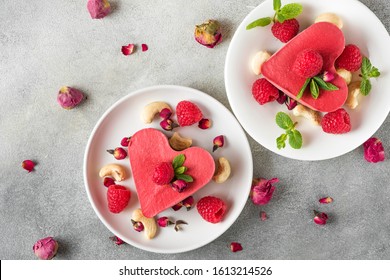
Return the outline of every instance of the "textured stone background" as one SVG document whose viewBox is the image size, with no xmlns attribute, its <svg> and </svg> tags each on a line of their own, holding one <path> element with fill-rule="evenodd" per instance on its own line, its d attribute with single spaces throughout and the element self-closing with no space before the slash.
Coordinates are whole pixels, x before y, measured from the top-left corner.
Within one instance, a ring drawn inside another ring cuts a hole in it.
<svg viewBox="0 0 390 280">
<path fill-rule="evenodd" d="M 248 202 L 239 219 L 217 240 L 197 250 L 181 254 L 168 255 L 149 253 L 127 245 L 117 247 L 108 238 L 111 234 L 95 215 L 85 192 L 82 173 L 83 154 L 87 140 L 96 122 L 111 104 L 136 89 L 159 84 L 174 84 L 192 87 L 206 92 L 230 108 L 225 92 L 223 72 L 225 56 L 234 31 L 243 19 L 261 0 L 236 1 L 232 0 L 130 1 L 111 0 L 114 7 L 112 14 L 102 20 L 91 20 L 86 8 L 86 0 L 21 1 L 3 0 L 0 11 L 0 223 L 0 259 L 35 259 L 31 249 L 37 239 L 50 235 L 55 236 L 62 245 L 57 259 L 309 259 L 390 259 L 390 215 L 389 160 L 375 165 L 367 163 L 363 158 L 363 149 L 359 148 L 341 157 L 321 162 L 305 162 L 286 159 L 272 153 L 250 139 L 253 152 L 255 176 L 279 177 L 281 182 L 272 203 L 262 208 L 271 218 L 265 222 L 258 222 L 259 208 Z M 192 38 L 194 24 L 209 18 L 219 19 L 224 27 L 224 42 L 213 51 L 200 46 Z M 72 111 L 65 111 L 58 106 L 55 100 L 58 89 L 64 85 L 75 86 L 88 94 L 88 100 Z M 390 3 L 386 0 L 362 0 L 390 30 Z M 131 57 L 123 57 L 119 47 L 130 42 L 147 43 L 150 49 L 147 53 L 138 52 Z M 313 225 L 311 212 L 313 208 L 329 212 L 331 221 L 325 228 Z M 382 138 L 386 152 L 390 152 L 390 122 L 388 117 L 375 136 Z M 36 171 L 28 175 L 20 166 L 21 161 L 28 158 L 37 161 Z M 317 199 L 324 195 L 330 195 L 336 199 L 332 206 L 318 206 Z M 244 251 L 232 255 L 228 247 L 231 241 L 242 242 Z"/>
</svg>

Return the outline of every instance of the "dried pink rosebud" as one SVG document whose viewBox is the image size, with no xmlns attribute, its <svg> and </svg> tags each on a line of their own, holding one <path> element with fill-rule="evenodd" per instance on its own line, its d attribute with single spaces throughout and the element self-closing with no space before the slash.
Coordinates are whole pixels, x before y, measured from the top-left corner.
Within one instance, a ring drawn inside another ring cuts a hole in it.
<svg viewBox="0 0 390 280">
<path fill-rule="evenodd" d="M 328 219 L 328 215 L 326 213 L 320 212 L 314 210 L 314 216 L 315 214 L 314 221 L 315 223 L 319 225 L 324 225 L 326 224 Z"/>
<path fill-rule="evenodd" d="M 211 126 L 211 121 L 208 119 L 201 119 L 199 122 L 198 127 L 204 130 L 210 128 Z"/>
<path fill-rule="evenodd" d="M 187 182 L 183 181 L 185 180 L 178 179 L 171 183 L 171 187 L 176 191 L 180 193 L 184 191 L 188 186 Z"/>
<path fill-rule="evenodd" d="M 223 147 L 224 145 L 224 136 L 222 135 L 220 135 L 216 137 L 213 140 L 213 152 L 219 148 Z"/>
<path fill-rule="evenodd" d="M 173 210 L 176 211 L 180 210 L 183 205 L 182 202 L 180 202 L 178 203 L 173 206 L 172 207 Z"/>
<path fill-rule="evenodd" d="M 124 147 L 128 147 L 129 145 L 129 144 L 131 137 L 124 137 L 121 141 L 121 146 Z"/>
<path fill-rule="evenodd" d="M 67 109 L 72 109 L 78 105 L 83 99 L 84 98 L 84 94 L 80 91 L 74 88 L 66 86 L 63 86 L 59 91 L 57 97 L 57 101 L 62 108 Z"/>
<path fill-rule="evenodd" d="M 144 230 L 144 226 L 142 222 L 138 221 L 134 221 L 132 218 L 131 220 L 133 227 L 133 229 L 138 232 L 142 232 Z"/>
<path fill-rule="evenodd" d="M 160 124 L 161 128 L 162 128 L 167 131 L 171 131 L 175 128 L 179 126 L 176 123 L 170 119 L 164 119 L 164 120 L 160 122 Z"/>
<path fill-rule="evenodd" d="M 333 198 L 331 197 L 326 197 L 319 199 L 319 203 L 324 204 L 328 204 L 333 202 Z"/>
<path fill-rule="evenodd" d="M 263 221 L 267 220 L 268 218 L 267 214 L 265 213 L 267 212 L 261 211 L 260 214 L 260 219 Z"/>
<path fill-rule="evenodd" d="M 105 177 L 103 182 L 104 186 L 108 188 L 109 186 L 114 185 L 115 185 L 115 180 L 113 178 L 109 177 Z"/>
<path fill-rule="evenodd" d="M 328 71 L 325 71 L 323 74 L 323 80 L 326 82 L 330 82 L 334 80 L 335 76 L 332 72 Z"/>
<path fill-rule="evenodd" d="M 144 52 L 148 50 L 148 45 L 146 44 L 141 44 L 142 52 Z"/>
<path fill-rule="evenodd" d="M 193 196 L 190 196 L 188 197 L 182 201 L 182 205 L 186 207 L 187 211 L 191 210 L 194 205 L 195 200 L 194 200 Z"/>
<path fill-rule="evenodd" d="M 42 239 L 41 239 L 36 242 L 33 247 L 34 254 L 40 259 L 43 260 L 49 260 L 53 258 L 56 254 L 58 250 L 58 242 L 51 237 L 47 237 Z"/>
<path fill-rule="evenodd" d="M 111 10 L 111 8 L 110 3 L 106 0 L 88 0 L 87 7 L 88 10 L 90 14 L 93 19 L 99 19 L 103 18 L 109 14 Z"/>
<path fill-rule="evenodd" d="M 175 224 L 174 228 L 176 232 L 180 230 L 181 229 L 180 225 L 184 225 L 182 224 L 188 225 L 188 223 L 182 220 L 177 220 L 175 223 Z"/>
<path fill-rule="evenodd" d="M 369 139 L 363 144 L 364 150 L 364 155 L 365 159 L 369 162 L 375 163 L 379 162 L 384 161 L 385 157 L 384 149 L 381 141 L 377 138 L 374 137 Z"/>
<path fill-rule="evenodd" d="M 298 104 L 299 103 L 295 100 L 289 97 L 288 97 L 285 104 L 287 105 L 285 106 L 289 109 L 287 110 L 293 110 Z"/>
<path fill-rule="evenodd" d="M 121 160 L 127 157 L 127 153 L 123 148 L 119 147 L 118 147 L 113 150 L 108 150 L 106 151 L 111 154 L 116 158 L 114 159 Z"/>
<path fill-rule="evenodd" d="M 116 245 L 120 246 L 121 245 L 126 243 L 123 241 L 123 240 L 116 236 L 112 236 L 111 238 L 110 236 L 110 240 L 114 241 Z"/>
<path fill-rule="evenodd" d="M 132 54 L 133 53 L 135 49 L 135 45 L 134 44 L 130 44 L 126 46 L 122 46 L 121 50 L 123 54 L 123 55 L 127 56 Z"/>
<path fill-rule="evenodd" d="M 199 43 L 209 48 L 213 48 L 221 42 L 222 40 L 221 28 L 219 22 L 215 20 L 208 20 L 200 25 L 196 25 L 194 36 L 195 36 L 195 40 Z"/>
<path fill-rule="evenodd" d="M 241 244 L 237 242 L 232 242 L 230 245 L 230 250 L 233 252 L 242 251 L 243 249 Z"/>
<path fill-rule="evenodd" d="M 35 164 L 33 161 L 29 160 L 24 160 L 22 163 L 22 168 L 28 171 L 28 173 L 29 173 L 34 170 Z"/>
<path fill-rule="evenodd" d="M 171 221 L 170 221 L 168 217 L 164 216 L 165 217 L 161 217 L 157 219 L 157 224 L 161 227 L 166 227 L 170 225 L 175 224 Z"/>
<path fill-rule="evenodd" d="M 279 91 L 279 96 L 276 101 L 280 104 L 284 104 L 287 100 L 287 95 L 285 94 L 281 91 Z"/>
<path fill-rule="evenodd" d="M 272 184 L 276 183 L 280 180 L 278 178 L 274 178 L 270 180 L 267 180 L 263 178 L 258 178 L 260 179 L 254 179 L 252 184 L 252 188 L 250 194 L 251 199 L 254 204 L 259 205 L 264 205 L 268 203 L 271 199 L 275 188 Z"/>
<path fill-rule="evenodd" d="M 172 112 L 169 108 L 165 108 L 161 110 L 159 114 L 160 117 L 165 120 L 165 119 L 169 119 L 171 117 L 172 113 Z"/>
</svg>

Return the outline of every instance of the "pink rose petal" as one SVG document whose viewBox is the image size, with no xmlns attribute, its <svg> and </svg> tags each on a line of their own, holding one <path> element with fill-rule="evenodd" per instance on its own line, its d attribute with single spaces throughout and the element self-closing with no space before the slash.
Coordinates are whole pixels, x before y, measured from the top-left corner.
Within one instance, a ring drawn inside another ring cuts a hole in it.
<svg viewBox="0 0 390 280">
<path fill-rule="evenodd" d="M 268 203 L 272 199 L 273 193 L 275 189 L 275 186 L 273 186 L 273 183 L 277 183 L 279 181 L 278 178 L 274 178 L 270 180 L 265 180 L 267 179 L 259 178 L 261 179 L 257 179 L 253 180 L 252 187 L 250 194 L 251 199 L 254 204 L 259 205 L 264 205 Z"/>
<path fill-rule="evenodd" d="M 144 44 L 141 45 L 142 51 L 143 52 L 144 52 L 148 50 L 148 45 Z"/>
<path fill-rule="evenodd" d="M 324 225 L 326 224 L 328 219 L 328 215 L 327 214 L 322 212 L 314 211 L 315 216 L 314 219 L 313 219 L 316 224 L 320 225 Z"/>
<path fill-rule="evenodd" d="M 260 213 L 260 217 L 261 221 L 264 221 L 268 219 L 268 217 L 266 213 L 267 212 L 261 211 Z"/>
<path fill-rule="evenodd" d="M 322 204 L 328 204 L 333 202 L 333 198 L 331 197 L 326 197 L 319 199 L 319 202 Z"/>
<path fill-rule="evenodd" d="M 109 238 L 111 239 L 110 240 L 114 241 L 116 245 L 120 246 L 121 245 L 125 243 L 125 242 L 118 237 L 117 236 L 113 236 Z"/>
<path fill-rule="evenodd" d="M 34 170 L 35 164 L 33 161 L 29 160 L 24 160 L 22 163 L 22 167 L 30 173 L 30 172 Z"/>
<path fill-rule="evenodd" d="M 375 163 L 379 162 L 384 161 L 385 157 L 384 149 L 381 141 L 377 138 L 374 137 L 369 139 L 363 144 L 364 150 L 364 155 L 365 159 L 369 162 Z"/>
<path fill-rule="evenodd" d="M 121 50 L 123 54 L 123 55 L 127 56 L 132 54 L 133 53 L 135 49 L 135 45 L 134 44 L 130 44 L 126 46 L 122 46 Z"/>
</svg>

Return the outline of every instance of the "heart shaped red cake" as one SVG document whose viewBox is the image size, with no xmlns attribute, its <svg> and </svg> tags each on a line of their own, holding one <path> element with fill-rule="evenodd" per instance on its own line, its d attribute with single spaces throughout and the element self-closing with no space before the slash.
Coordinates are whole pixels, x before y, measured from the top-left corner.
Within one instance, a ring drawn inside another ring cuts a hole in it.
<svg viewBox="0 0 390 280">
<path fill-rule="evenodd" d="M 143 214 L 147 217 L 152 217 L 164 210 L 180 202 L 206 185 L 211 180 L 215 170 L 215 165 L 214 160 L 210 153 L 199 147 L 193 147 L 180 151 L 173 150 L 170 146 L 167 137 L 161 132 L 152 128 L 147 128 L 137 132 L 131 137 L 128 148 L 128 153 L 134 181 Z M 188 168 L 186 173 L 193 178 L 193 182 L 189 183 L 188 188 L 180 193 L 171 188 L 169 185 L 159 185 L 153 182 L 153 174 L 156 166 L 163 162 L 172 162 L 175 157 L 180 154 L 184 154 L 185 158 L 184 166 Z"/>
</svg>

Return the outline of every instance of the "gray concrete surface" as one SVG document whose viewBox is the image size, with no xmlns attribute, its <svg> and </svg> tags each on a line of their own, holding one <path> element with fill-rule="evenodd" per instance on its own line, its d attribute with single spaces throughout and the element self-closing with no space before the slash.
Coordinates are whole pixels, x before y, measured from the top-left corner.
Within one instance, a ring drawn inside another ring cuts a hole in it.
<svg viewBox="0 0 390 280">
<path fill-rule="evenodd" d="M 85 192 L 82 171 L 83 155 L 87 140 L 96 122 L 107 108 L 121 97 L 136 89 L 159 84 L 174 84 L 192 87 L 206 92 L 230 108 L 225 92 L 223 72 L 225 56 L 234 31 L 242 20 L 262 0 L 176 1 L 159 0 L 151 1 L 135 0 L 129 1 L 111 0 L 115 10 L 105 20 L 91 20 L 86 8 L 86 1 L 73 0 L 29 1 L 2 0 L 0 12 L 0 244 L 0 259 L 33 259 L 32 246 L 37 239 L 50 235 L 56 237 L 61 244 L 57 259 L 382 259 L 390 259 L 390 215 L 389 160 L 378 164 L 369 164 L 363 158 L 363 151 L 361 147 L 341 157 L 321 162 L 305 162 L 286 159 L 272 153 L 250 139 L 253 152 L 255 176 L 279 177 L 281 182 L 271 203 L 264 207 L 257 207 L 248 201 L 239 219 L 217 240 L 199 249 L 186 253 L 170 255 L 149 253 L 127 245 L 118 247 L 109 240 L 110 233 L 94 213 Z M 219 19 L 224 27 L 224 42 L 214 50 L 205 49 L 193 41 L 192 35 L 194 24 L 209 18 Z M 62 85 L 74 86 L 84 91 L 89 97 L 80 107 L 71 111 L 62 110 L 56 103 L 56 93 Z M 390 30 L 390 3 L 386 0 L 362 0 Z M 123 57 L 119 47 L 130 42 L 149 44 L 149 51 L 145 53 L 139 51 L 131 57 Z M 390 154 L 390 117 L 385 122 L 375 135 L 383 140 L 386 153 Z M 311 209 L 326 211 L 330 216 L 330 223 L 324 227 L 313 225 Z M 19 166 L 23 159 L 32 159 L 38 162 L 35 172 L 28 174 Z M 231 241 L 241 242 L 245 250 L 234 255 L 228 248 Z M 336 200 L 332 205 L 318 206 L 317 199 L 325 195 L 330 195 Z M 270 219 L 260 223 L 258 216 L 261 209 L 268 213 Z"/>
</svg>

